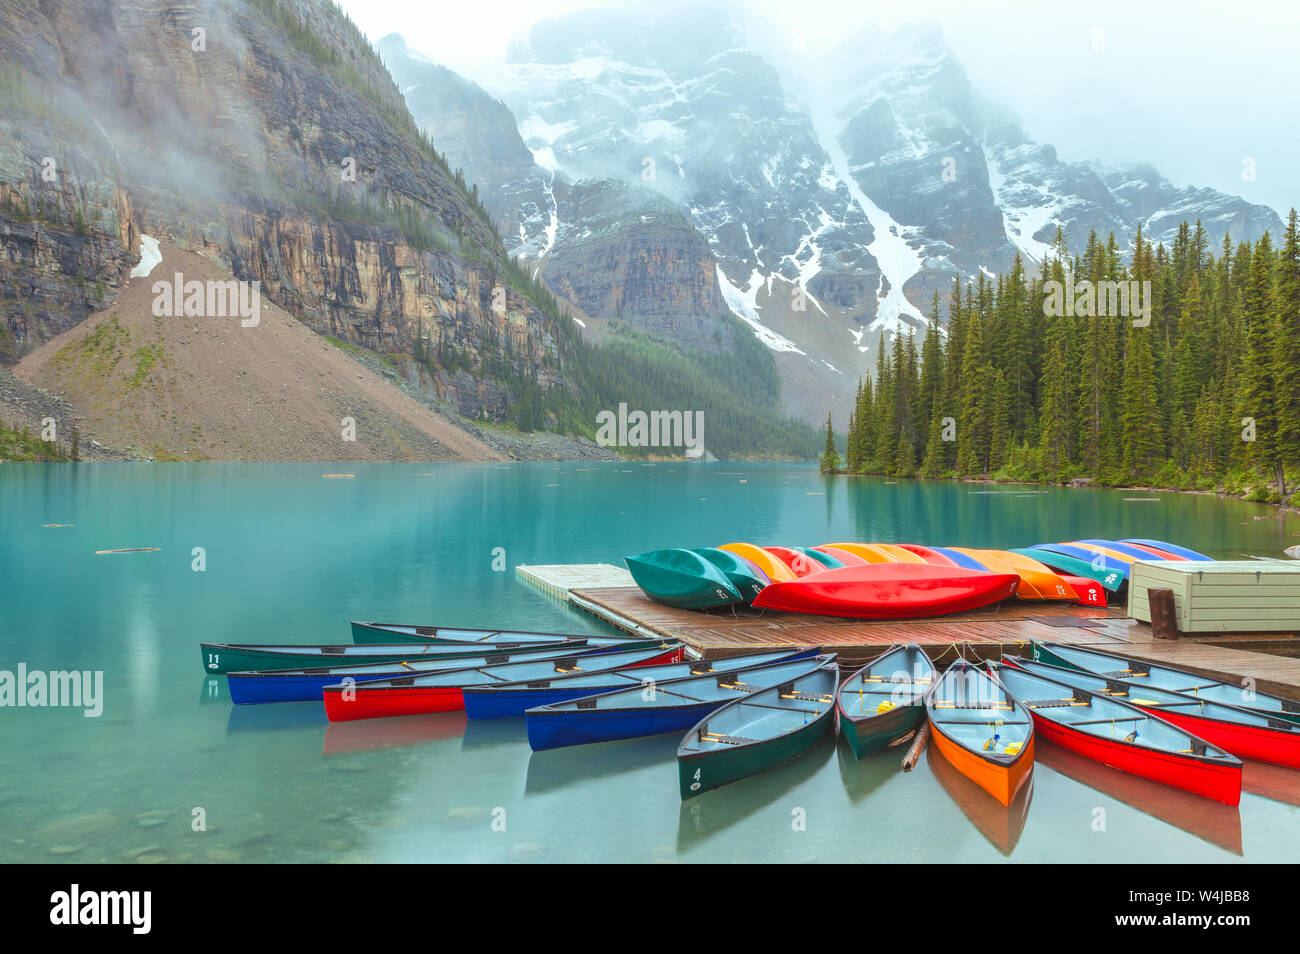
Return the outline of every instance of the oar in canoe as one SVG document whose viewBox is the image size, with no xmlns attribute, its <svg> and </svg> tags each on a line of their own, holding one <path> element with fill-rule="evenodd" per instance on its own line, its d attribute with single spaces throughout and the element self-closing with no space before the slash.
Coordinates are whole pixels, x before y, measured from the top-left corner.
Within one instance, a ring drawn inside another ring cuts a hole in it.
<svg viewBox="0 0 1300 954">
<path fill-rule="evenodd" d="M 205 673 L 216 674 L 235 672 L 298 669 L 400 662 L 404 660 L 450 660 L 483 656 L 487 653 L 521 653 L 605 648 L 590 645 L 585 637 L 575 637 L 569 640 L 541 642 L 504 641 L 490 644 L 433 644 L 415 645 L 408 643 L 356 645 L 301 645 L 200 643 Z"/>
<path fill-rule="evenodd" d="M 824 664 L 827 658 L 821 657 L 771 664 L 721 673 L 672 680 L 648 686 L 639 686 L 527 710 L 526 726 L 529 743 L 533 751 L 631 738 L 670 732 L 679 733 L 694 725 L 703 717 L 730 701 L 793 679 Z"/>
<path fill-rule="evenodd" d="M 614 645 L 626 640 L 622 637 L 596 636 L 511 630 L 475 629 L 429 625 L 351 621 L 352 642 L 359 645 L 410 642 L 418 644 L 435 643 L 498 642 L 547 642 L 562 643 L 579 638 L 586 639 L 589 645 Z"/>
<path fill-rule="evenodd" d="M 923 696 L 932 687 L 936 673 L 928 655 L 916 643 L 889 649 L 863 668 L 845 679 L 837 694 L 840 730 L 857 759 L 879 750 L 915 730 L 924 718 Z"/>
<path fill-rule="evenodd" d="M 956 768 L 1004 805 L 1009 805 L 1031 774 L 1033 765 L 1034 727 L 1031 714 L 986 673 L 960 658 L 942 675 L 924 703 L 932 734 L 932 745 Z"/>
<path fill-rule="evenodd" d="M 1140 686 L 1149 686 L 1190 695 L 1300 724 L 1300 702 L 1260 692 L 1242 685 L 1234 685 L 1169 666 L 1145 662 L 1117 654 L 1047 642 L 1033 642 L 1033 660 L 1068 669 L 1075 669 L 1127 681 Z"/>
<path fill-rule="evenodd" d="M 1144 684 L 1035 662 L 1018 656 L 1008 656 L 1003 659 L 1004 664 L 1071 686 L 1119 700 L 1156 715 L 1242 759 L 1247 758 L 1300 769 L 1300 725 L 1276 715 L 1270 715 Z"/>
<path fill-rule="evenodd" d="M 726 672 L 772 663 L 814 658 L 822 652 L 818 647 L 801 650 L 786 650 L 729 657 L 724 659 L 702 660 L 603 672 L 560 675 L 551 678 L 465 687 L 462 693 L 468 719 L 522 718 L 529 709 L 636 686 L 645 686 L 648 679 L 656 683 L 692 676 Z"/>
<path fill-rule="evenodd" d="M 990 661 L 986 665 L 1004 689 L 1033 714 L 1035 731 L 1049 741 L 1113 767 L 1231 805 L 1240 801 L 1242 762 L 1235 756 L 1171 723 L 1116 698 L 1051 680 L 1027 671 Z"/>
<path fill-rule="evenodd" d="M 337 680 L 321 689 L 327 718 L 333 722 L 464 710 L 462 690 L 468 686 L 546 679 L 559 675 L 583 672 L 598 672 L 679 662 L 683 651 L 681 643 L 672 643 L 655 650 L 532 658 L 524 661 L 499 665 L 424 674 L 400 675 L 386 679 L 357 681 Z"/>
<path fill-rule="evenodd" d="M 827 731 L 833 731 L 838 671 L 834 656 L 824 657 L 820 666 L 775 685 L 741 697 L 714 711 L 688 730 L 678 749 L 679 787 L 684 800 L 781 764 L 807 752 Z"/>
</svg>

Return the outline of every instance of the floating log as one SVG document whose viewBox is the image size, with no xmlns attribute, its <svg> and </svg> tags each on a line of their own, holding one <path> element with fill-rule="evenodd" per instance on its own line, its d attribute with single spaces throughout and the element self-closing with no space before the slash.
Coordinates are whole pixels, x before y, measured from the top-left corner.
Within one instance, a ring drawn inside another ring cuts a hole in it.
<svg viewBox="0 0 1300 954">
<path fill-rule="evenodd" d="M 904 772 L 909 772 L 915 767 L 930 738 L 930 728 L 928 720 L 919 727 L 910 746 L 901 763 Z"/>
</svg>

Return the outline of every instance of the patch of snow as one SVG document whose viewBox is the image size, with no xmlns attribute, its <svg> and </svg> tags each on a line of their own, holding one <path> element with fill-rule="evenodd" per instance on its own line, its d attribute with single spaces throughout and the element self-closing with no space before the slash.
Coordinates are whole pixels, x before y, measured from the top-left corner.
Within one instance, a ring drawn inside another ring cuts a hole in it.
<svg viewBox="0 0 1300 954">
<path fill-rule="evenodd" d="M 719 286 L 725 301 L 731 311 L 749 325 L 758 339 L 772 351 L 805 354 L 794 343 L 762 324 L 756 301 L 759 288 L 765 284 L 760 270 L 755 268 L 747 284 L 747 289 L 743 290 L 732 284 L 719 265 L 717 271 Z"/>
<path fill-rule="evenodd" d="M 990 187 L 997 205 L 1002 213 L 1007 237 L 1029 261 L 1038 263 L 1055 256 L 1054 246 L 1032 237 L 1046 225 L 1059 222 L 1057 216 L 1065 202 L 1062 198 L 1051 193 L 1045 186 L 1019 182 L 1020 188 L 1029 188 L 1038 193 L 1043 202 L 1028 206 L 1015 204 L 1007 188 L 1007 177 L 996 158 L 991 157 L 985 152 Z"/>
<path fill-rule="evenodd" d="M 152 271 L 162 260 L 158 240 L 146 235 L 141 235 L 141 260 L 129 273 L 129 278 L 148 277 Z"/>
<path fill-rule="evenodd" d="M 585 329 L 587 327 L 585 323 L 580 319 L 576 317 L 571 316 L 572 320 L 580 327 Z"/>
<path fill-rule="evenodd" d="M 401 95 L 405 97 L 409 93 L 414 90 L 420 87 L 423 83 L 418 83 L 401 90 Z"/>
</svg>

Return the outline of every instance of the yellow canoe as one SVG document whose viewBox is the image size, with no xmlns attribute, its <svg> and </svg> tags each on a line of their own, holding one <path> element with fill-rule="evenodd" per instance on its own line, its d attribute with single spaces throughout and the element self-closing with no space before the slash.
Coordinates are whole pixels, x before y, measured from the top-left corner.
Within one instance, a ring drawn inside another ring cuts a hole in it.
<svg viewBox="0 0 1300 954">
<path fill-rule="evenodd" d="M 1131 565 L 1137 558 L 1131 555 L 1110 549 L 1099 545 L 1072 541 L 1066 545 L 1076 547 L 1092 552 L 1105 555 L 1107 557 L 1121 562 L 1127 565 Z"/>
<path fill-rule="evenodd" d="M 895 563 L 900 561 L 879 546 L 855 543 L 826 543 L 825 546 L 841 550 L 860 557 L 870 563 Z"/>
<path fill-rule="evenodd" d="M 751 562 L 766 574 L 772 582 L 794 581 L 797 577 L 793 570 L 777 557 L 760 547 L 748 543 L 738 542 L 720 545 L 719 549 L 730 552 Z"/>
<path fill-rule="evenodd" d="M 1055 571 L 1030 557 L 1002 550 L 980 552 L 996 554 L 997 558 L 1009 566 L 1025 580 L 1029 580 L 1045 599 L 1075 600 L 1080 598 L 1078 592 Z"/>
<path fill-rule="evenodd" d="M 895 562 L 925 564 L 927 561 L 919 555 L 903 547 L 894 544 L 880 543 L 869 544 L 893 556 Z"/>
</svg>

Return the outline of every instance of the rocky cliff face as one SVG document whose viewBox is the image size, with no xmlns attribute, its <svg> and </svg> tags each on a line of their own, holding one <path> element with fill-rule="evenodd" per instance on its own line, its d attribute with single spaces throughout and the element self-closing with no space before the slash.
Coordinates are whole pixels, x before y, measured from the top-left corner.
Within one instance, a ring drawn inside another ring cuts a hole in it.
<svg viewBox="0 0 1300 954">
<path fill-rule="evenodd" d="M 99 3 L 94 0 L 13 0 L 0 8 L 0 54 L 8 63 L 0 151 L 0 235 L 3 320 L 11 358 L 30 350 L 112 298 L 145 233 L 215 254 L 241 279 L 261 281 L 263 293 L 320 332 L 403 358 L 404 367 L 472 415 L 500 416 L 509 400 L 506 387 L 485 368 L 549 379 L 557 372 L 560 327 L 530 302 L 490 221 L 419 133 L 385 67 L 360 33 L 332 4 L 303 0 Z M 434 371 L 409 359 L 415 353 L 453 354 L 455 360 Z"/>
<path fill-rule="evenodd" d="M 543 261 L 542 274 L 551 289 L 580 305 L 586 314 L 623 320 L 635 327 L 702 350 L 716 351 L 728 346 L 733 325 L 719 323 L 716 317 L 728 311 L 719 289 L 715 261 L 707 243 L 672 202 L 656 192 L 613 180 L 582 180 L 561 190 L 558 206 L 560 225 L 553 252 Z"/>
</svg>

